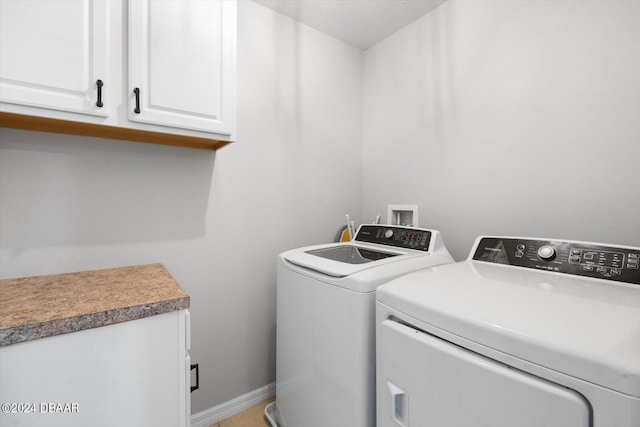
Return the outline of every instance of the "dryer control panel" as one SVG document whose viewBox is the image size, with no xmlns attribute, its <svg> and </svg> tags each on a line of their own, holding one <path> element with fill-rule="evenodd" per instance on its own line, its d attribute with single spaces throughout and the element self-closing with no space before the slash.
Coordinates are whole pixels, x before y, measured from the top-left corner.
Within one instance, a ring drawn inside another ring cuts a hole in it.
<svg viewBox="0 0 640 427">
<path fill-rule="evenodd" d="M 640 285 L 640 248 L 627 248 L 594 244 L 581 242 L 497 237 L 483 237 L 478 244 L 473 255 L 473 260 L 502 264 L 595 278 L 603 279 Z"/>
<path fill-rule="evenodd" d="M 407 249 L 411 249 L 424 251 L 428 251 L 432 233 L 428 230 L 408 227 L 385 225 L 377 225 L 362 225 L 359 230 L 355 238 L 356 241 L 392 246 Z"/>
</svg>

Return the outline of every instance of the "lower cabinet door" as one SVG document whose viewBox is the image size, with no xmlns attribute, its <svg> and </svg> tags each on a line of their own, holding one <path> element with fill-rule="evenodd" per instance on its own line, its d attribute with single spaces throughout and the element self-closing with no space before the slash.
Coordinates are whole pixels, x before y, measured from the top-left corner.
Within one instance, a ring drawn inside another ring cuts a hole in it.
<svg viewBox="0 0 640 427">
<path fill-rule="evenodd" d="M 188 427 L 188 404 L 185 383 L 185 367 L 184 323 L 179 327 L 185 311 L 175 311 L 146 318 L 50 337 L 0 347 L 0 400 L 3 405 L 0 415 L 0 427 L 26 426 L 33 427 Z"/>
<path fill-rule="evenodd" d="M 377 427 L 422 427 L 426 426 L 453 427 L 485 426 L 492 427 L 586 427 L 591 425 L 589 404 L 581 395 L 574 391 L 508 366 L 423 332 L 391 320 L 385 320 L 378 326 Z"/>
</svg>

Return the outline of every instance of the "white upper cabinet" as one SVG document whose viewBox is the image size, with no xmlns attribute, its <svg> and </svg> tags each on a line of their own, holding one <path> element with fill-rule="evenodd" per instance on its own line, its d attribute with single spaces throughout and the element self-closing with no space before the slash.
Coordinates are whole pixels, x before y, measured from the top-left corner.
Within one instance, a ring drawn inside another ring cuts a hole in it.
<svg viewBox="0 0 640 427">
<path fill-rule="evenodd" d="M 235 126 L 236 53 L 236 1 L 185 0 L 129 0 L 129 100 L 129 120 L 134 121 L 232 136 Z"/>
<path fill-rule="evenodd" d="M 237 2 L 233 0 L 0 0 L 0 126 L 39 130 L 210 149 L 216 149 L 235 139 L 236 113 L 236 41 Z"/>
<path fill-rule="evenodd" d="M 107 117 L 109 109 L 104 107 L 110 102 L 104 86 L 111 84 L 108 74 L 109 51 L 108 47 L 108 14 L 106 1 L 80 0 L 28 0 L 0 0 L 0 102 Z"/>
</svg>

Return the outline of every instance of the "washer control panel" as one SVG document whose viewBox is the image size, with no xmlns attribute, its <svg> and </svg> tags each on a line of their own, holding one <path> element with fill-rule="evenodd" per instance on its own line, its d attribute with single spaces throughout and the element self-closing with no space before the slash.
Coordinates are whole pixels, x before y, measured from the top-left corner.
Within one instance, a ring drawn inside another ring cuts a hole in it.
<svg viewBox="0 0 640 427">
<path fill-rule="evenodd" d="M 626 248 L 578 242 L 564 241 L 493 237 L 483 237 L 479 242 L 473 255 L 473 260 L 503 264 L 575 275 L 616 281 L 640 285 L 640 248 Z"/>
<path fill-rule="evenodd" d="M 358 241 L 415 250 L 428 251 L 432 234 L 429 230 L 415 228 L 386 225 L 362 225 L 357 234 L 355 240 Z"/>
</svg>

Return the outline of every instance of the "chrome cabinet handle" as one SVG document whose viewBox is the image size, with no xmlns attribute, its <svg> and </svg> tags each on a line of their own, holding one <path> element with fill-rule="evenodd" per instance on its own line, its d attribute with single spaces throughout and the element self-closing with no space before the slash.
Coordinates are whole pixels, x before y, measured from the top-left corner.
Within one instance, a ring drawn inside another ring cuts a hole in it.
<svg viewBox="0 0 640 427">
<path fill-rule="evenodd" d="M 100 108 L 104 107 L 103 106 L 102 97 L 102 88 L 104 84 L 102 80 L 100 80 L 100 79 L 96 81 L 97 89 L 97 99 L 96 106 Z"/>
<path fill-rule="evenodd" d="M 139 114 L 140 114 L 140 89 L 136 87 L 135 89 L 134 87 L 134 92 L 136 99 L 136 105 L 134 109 L 134 113 Z"/>
</svg>

